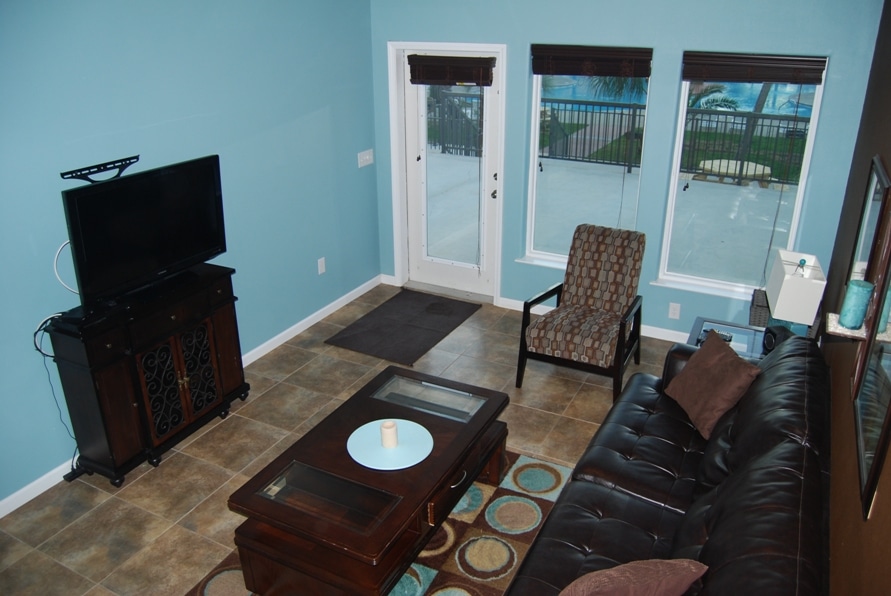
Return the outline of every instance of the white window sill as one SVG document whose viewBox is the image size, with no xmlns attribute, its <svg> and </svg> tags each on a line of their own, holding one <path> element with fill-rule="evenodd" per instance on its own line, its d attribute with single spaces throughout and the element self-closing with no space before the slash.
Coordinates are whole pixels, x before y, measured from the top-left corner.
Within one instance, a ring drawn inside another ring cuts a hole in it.
<svg viewBox="0 0 891 596">
<path fill-rule="evenodd" d="M 515 262 L 519 263 L 565 270 L 567 263 L 567 257 L 561 257 L 556 255 L 552 256 L 536 255 L 530 255 L 528 254 L 523 257 L 516 259 Z"/>
<path fill-rule="evenodd" d="M 752 299 L 753 292 L 755 288 L 742 285 L 737 285 L 719 282 L 710 283 L 706 281 L 699 283 L 690 280 L 686 280 L 666 278 L 660 278 L 650 283 L 650 285 L 691 292 L 716 296 L 733 299 L 749 301 Z"/>
</svg>

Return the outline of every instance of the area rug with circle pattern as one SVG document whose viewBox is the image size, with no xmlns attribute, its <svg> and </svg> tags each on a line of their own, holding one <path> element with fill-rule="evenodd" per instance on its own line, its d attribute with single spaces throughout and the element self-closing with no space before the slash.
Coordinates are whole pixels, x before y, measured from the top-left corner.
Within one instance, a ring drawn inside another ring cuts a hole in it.
<svg viewBox="0 0 891 596">
<path fill-rule="evenodd" d="M 498 487 L 477 481 L 468 490 L 391 592 L 391 596 L 491 596 L 503 594 L 570 474 L 571 468 L 508 452 L 509 469 Z M 189 592 L 188 596 L 229 596 L 251 594 L 245 588 L 236 552 L 232 553 Z"/>
</svg>

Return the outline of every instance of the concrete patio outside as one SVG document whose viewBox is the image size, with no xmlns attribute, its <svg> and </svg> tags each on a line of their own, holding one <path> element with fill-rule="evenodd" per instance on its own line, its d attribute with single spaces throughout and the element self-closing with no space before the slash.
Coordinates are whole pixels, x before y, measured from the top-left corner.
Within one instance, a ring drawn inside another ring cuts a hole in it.
<svg viewBox="0 0 891 596">
<path fill-rule="evenodd" d="M 669 263 L 670 272 L 761 286 L 768 272 L 770 248 L 786 247 L 797 191 L 797 186 L 752 181 L 743 185 L 709 179 L 699 180 L 685 174 L 681 178 L 675 205 Z M 536 200 L 535 246 L 539 250 L 566 254 L 574 227 L 581 222 L 631 229 L 637 228 L 639 168 L 629 174 L 624 166 L 542 158 Z M 450 155 L 429 151 L 428 156 L 428 220 L 431 253 L 463 262 L 476 262 L 476 236 L 479 208 L 479 159 L 472 157 Z M 661 252 L 661 237 L 649 237 L 648 253 Z M 666 196 L 662 204 L 667 218 L 668 200 Z"/>
</svg>

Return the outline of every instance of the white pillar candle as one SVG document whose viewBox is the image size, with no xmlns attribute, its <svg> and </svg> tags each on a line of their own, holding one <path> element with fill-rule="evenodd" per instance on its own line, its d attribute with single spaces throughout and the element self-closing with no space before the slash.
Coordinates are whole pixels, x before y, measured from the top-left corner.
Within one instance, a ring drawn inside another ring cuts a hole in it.
<svg viewBox="0 0 891 596">
<path fill-rule="evenodd" d="M 384 448 L 394 448 L 398 445 L 397 425 L 395 421 L 389 420 L 381 423 L 381 443 Z"/>
</svg>

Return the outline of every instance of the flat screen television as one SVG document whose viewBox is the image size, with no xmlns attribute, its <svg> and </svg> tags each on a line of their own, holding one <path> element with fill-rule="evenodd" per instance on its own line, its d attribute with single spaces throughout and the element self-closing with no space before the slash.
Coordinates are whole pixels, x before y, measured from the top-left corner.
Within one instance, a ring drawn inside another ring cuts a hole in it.
<svg viewBox="0 0 891 596">
<path fill-rule="evenodd" d="M 77 285 L 83 307 L 90 312 L 114 304 L 126 295 L 169 278 L 226 251 L 219 157 L 214 155 L 107 180 L 63 191 L 62 195 Z"/>
</svg>

